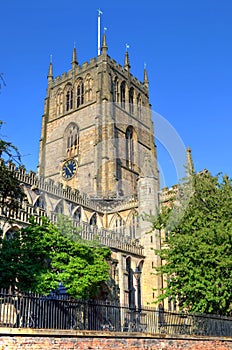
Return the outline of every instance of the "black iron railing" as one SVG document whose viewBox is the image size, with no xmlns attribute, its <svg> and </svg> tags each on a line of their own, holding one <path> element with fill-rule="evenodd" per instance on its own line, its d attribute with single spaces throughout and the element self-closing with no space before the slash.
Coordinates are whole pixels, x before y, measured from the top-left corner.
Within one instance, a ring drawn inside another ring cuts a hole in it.
<svg viewBox="0 0 232 350">
<path fill-rule="evenodd" d="M 58 296 L 54 295 L 46 296 L 31 294 L 10 293 L 0 290 L 0 327 L 34 328 L 47 329 L 67 329 L 86 330 L 124 332 L 140 332 L 154 334 L 166 334 L 175 335 L 182 334 L 206 336 L 228 336 L 232 337 L 232 318 L 219 316 L 190 314 L 178 312 L 168 312 L 161 309 L 146 307 L 139 309 L 123 306 L 109 302 L 95 301 L 82 301 L 73 299 L 66 296 Z"/>
</svg>

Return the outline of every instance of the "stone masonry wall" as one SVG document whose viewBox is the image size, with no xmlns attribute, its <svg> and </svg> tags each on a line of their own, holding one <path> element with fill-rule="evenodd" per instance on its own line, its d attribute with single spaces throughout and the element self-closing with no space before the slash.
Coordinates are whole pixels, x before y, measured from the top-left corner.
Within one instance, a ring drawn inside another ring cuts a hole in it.
<svg viewBox="0 0 232 350">
<path fill-rule="evenodd" d="M 48 331 L 38 330 L 35 334 L 33 330 L 27 330 L 28 334 L 26 334 L 24 330 L 11 329 L 12 333 L 8 328 L 8 334 L 0 330 L 0 350 L 27 350 L 31 349 L 36 350 L 77 350 L 75 349 L 82 350 L 93 349 L 110 350 L 114 349 L 121 350 L 133 350 L 137 349 L 144 350 L 225 350 L 232 350 L 232 339 L 196 338 L 176 338 L 176 339 L 169 337 L 162 338 L 158 334 L 157 337 L 142 336 L 134 333 L 133 338 L 128 334 L 123 336 L 119 333 L 112 334 L 108 334 L 92 332 L 58 331 Z"/>
</svg>

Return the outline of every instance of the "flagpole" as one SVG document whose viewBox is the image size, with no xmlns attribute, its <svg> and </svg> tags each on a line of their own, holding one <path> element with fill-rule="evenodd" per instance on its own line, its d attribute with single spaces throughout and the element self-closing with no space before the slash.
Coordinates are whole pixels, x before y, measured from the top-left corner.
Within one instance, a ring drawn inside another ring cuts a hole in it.
<svg viewBox="0 0 232 350">
<path fill-rule="evenodd" d="M 101 14 L 103 14 L 103 13 L 99 8 L 98 11 L 98 56 L 100 55 L 101 51 L 101 41 L 100 37 L 101 33 Z"/>
</svg>

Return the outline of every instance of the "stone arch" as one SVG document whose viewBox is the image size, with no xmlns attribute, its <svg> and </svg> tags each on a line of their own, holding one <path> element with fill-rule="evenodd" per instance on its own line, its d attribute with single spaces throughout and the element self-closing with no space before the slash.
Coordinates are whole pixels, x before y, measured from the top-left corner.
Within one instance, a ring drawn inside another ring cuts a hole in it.
<svg viewBox="0 0 232 350">
<path fill-rule="evenodd" d="M 97 215 L 95 211 L 90 217 L 89 222 L 89 224 L 93 226 L 97 226 Z"/>
<path fill-rule="evenodd" d="M 36 200 L 34 199 L 38 197 L 38 193 L 37 195 L 34 190 L 32 190 L 29 188 L 25 186 L 22 186 L 23 190 L 23 191 L 26 197 L 25 196 L 24 201 L 28 202 L 29 204 L 33 205 L 35 201 Z"/>
<path fill-rule="evenodd" d="M 76 223 L 80 224 L 82 218 L 82 214 L 81 207 L 79 206 L 75 208 L 72 213 L 72 217 L 76 222 Z"/>
<path fill-rule="evenodd" d="M 59 199 L 54 208 L 54 212 L 57 214 L 64 214 L 64 204 L 63 199 Z"/>
<path fill-rule="evenodd" d="M 20 230 L 20 227 L 18 225 L 14 225 L 12 226 L 7 228 L 4 233 L 3 238 L 7 240 L 11 240 L 9 239 L 13 238 L 15 232 Z"/>
<path fill-rule="evenodd" d="M 114 230 L 115 232 L 119 234 L 123 234 L 124 232 L 125 225 L 124 221 L 120 215 L 118 214 L 120 213 L 115 213 L 111 220 L 110 221 L 110 226 L 109 224 L 110 229 Z"/>
<path fill-rule="evenodd" d="M 140 259 L 138 263 L 137 262 L 137 266 L 140 272 L 141 271 L 142 273 L 144 263 L 144 259 Z"/>
<path fill-rule="evenodd" d="M 34 203 L 34 207 L 35 209 L 40 208 L 46 210 L 46 201 L 44 193 L 40 193 L 37 197 L 35 202 Z"/>
</svg>

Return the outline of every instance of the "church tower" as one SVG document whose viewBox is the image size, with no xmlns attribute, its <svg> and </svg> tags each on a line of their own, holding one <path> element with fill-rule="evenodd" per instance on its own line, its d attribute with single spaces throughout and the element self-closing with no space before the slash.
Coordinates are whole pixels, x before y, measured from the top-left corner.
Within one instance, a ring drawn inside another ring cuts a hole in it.
<svg viewBox="0 0 232 350">
<path fill-rule="evenodd" d="M 109 57 L 105 33 L 103 37 L 101 55 L 79 66 L 77 59 L 76 48 L 73 49 L 71 70 L 54 79 L 52 62 L 49 66 L 47 95 L 45 101 L 40 145 L 39 172 L 42 177 L 53 179 L 78 190 L 82 193 L 88 193 L 91 197 L 106 199 L 122 198 L 137 195 L 137 180 L 142 171 L 144 160 L 147 154 L 152 161 L 156 175 L 157 173 L 156 158 L 156 151 L 154 143 L 154 135 L 148 93 L 148 78 L 145 70 L 143 84 L 131 75 L 128 51 L 126 52 L 124 66 L 122 67 Z"/>
<path fill-rule="evenodd" d="M 157 278 L 151 275 L 154 264 L 158 264 L 151 249 L 159 246 L 159 238 L 155 233 L 147 235 L 151 225 L 143 219 L 144 214 L 154 214 L 158 207 L 159 176 L 157 166 L 156 147 L 154 141 L 154 130 L 149 99 L 149 83 L 146 69 L 144 69 L 144 78 L 142 82 L 132 75 L 128 51 L 126 50 L 123 67 L 109 57 L 106 36 L 104 33 L 100 55 L 81 65 L 78 62 L 76 48 L 73 49 L 70 71 L 56 77 L 53 76 L 53 63 L 49 65 L 47 93 L 44 105 L 38 171 L 40 178 L 52 184 L 60 183 L 67 197 L 68 191 L 74 191 L 75 204 L 62 198 L 55 201 L 54 196 L 49 198 L 52 216 L 59 212 L 63 200 L 64 213 L 73 216 L 75 221 L 78 212 L 78 221 L 87 230 L 103 237 L 112 250 L 112 255 L 115 262 L 115 271 L 121 303 L 131 305 L 135 303 L 135 295 L 140 295 L 143 306 L 155 300 L 153 290 L 160 284 L 151 280 Z M 139 283 L 135 277 L 138 270 L 140 274 Z"/>
</svg>

